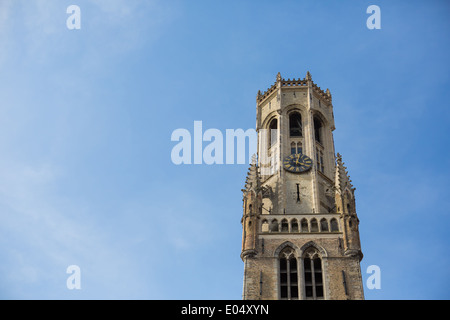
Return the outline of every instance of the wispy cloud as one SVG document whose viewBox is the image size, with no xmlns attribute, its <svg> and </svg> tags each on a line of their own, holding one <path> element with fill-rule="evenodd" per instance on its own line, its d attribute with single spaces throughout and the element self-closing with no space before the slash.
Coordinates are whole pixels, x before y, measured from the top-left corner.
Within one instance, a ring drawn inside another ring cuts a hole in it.
<svg viewBox="0 0 450 320">
<path fill-rule="evenodd" d="M 110 236 L 104 233 L 96 220 L 90 216 L 89 208 L 84 207 L 70 199 L 66 199 L 54 191 L 58 186 L 58 181 L 61 177 L 58 169 L 49 164 L 41 166 L 33 166 L 21 164 L 7 165 L 3 161 L 0 172 L 0 224 L 2 229 L 0 238 L 2 263 L 1 282 L 4 286 L 1 293 L 3 298 L 63 298 L 69 296 L 65 289 L 65 268 L 71 264 L 78 264 L 90 271 L 94 283 L 103 279 L 112 273 L 119 273 L 118 268 L 124 268 L 123 253 L 111 246 L 109 242 Z M 46 292 L 39 292 L 40 287 L 53 289 Z"/>
<path fill-rule="evenodd" d="M 95 133 L 99 125 L 93 118 L 101 112 L 97 109 L 88 111 L 92 106 L 89 94 L 94 83 L 85 73 L 99 75 L 108 70 L 126 54 L 152 43 L 165 29 L 160 26 L 172 18 L 170 14 L 165 14 L 159 1 L 122 1 L 118 0 L 76 1 L 81 8 L 82 30 L 72 31 L 66 28 L 68 2 L 39 0 L 31 1 L 2 0 L 0 4 L 0 67 L 2 71 L 0 94 L 2 98 L 0 110 L 0 201 L 0 298 L 121 298 L 134 297 L 143 290 L 136 252 L 129 252 L 130 248 L 148 240 L 143 233 L 129 239 L 119 236 L 120 227 L 107 228 L 106 212 L 97 212 L 96 203 L 68 191 L 73 183 L 82 188 L 83 182 L 69 170 L 68 158 L 72 161 L 77 152 L 82 152 L 89 135 L 84 133 L 87 127 Z M 66 269 L 71 264 L 78 264 L 82 272 L 82 288 L 80 296 L 65 287 Z M 87 105 L 80 106 L 79 100 L 69 104 L 68 99 L 79 99 Z M 116 215 L 125 213 L 118 209 Z"/>
<path fill-rule="evenodd" d="M 61 58 L 63 54 L 69 57 L 75 53 L 90 67 L 107 62 L 113 56 L 122 55 L 154 41 L 165 31 L 163 24 L 168 23 L 173 19 L 173 12 L 167 13 L 158 0 L 144 1 L 105 0 L 93 1 L 80 0 L 76 3 L 81 9 L 81 30 L 67 30 L 66 21 L 69 16 L 66 11 L 69 2 L 40 0 L 26 1 L 5 0 L 0 3 L 0 42 L 2 46 L 2 54 L 0 62 L 5 63 L 7 58 L 12 58 L 19 53 L 23 59 L 29 59 L 33 64 L 40 63 L 53 63 L 55 58 Z"/>
</svg>

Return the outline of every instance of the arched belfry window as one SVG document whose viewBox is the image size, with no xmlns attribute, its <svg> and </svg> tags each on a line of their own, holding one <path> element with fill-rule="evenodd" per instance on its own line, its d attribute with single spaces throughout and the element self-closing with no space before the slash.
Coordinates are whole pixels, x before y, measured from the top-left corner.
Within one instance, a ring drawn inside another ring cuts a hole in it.
<svg viewBox="0 0 450 320">
<path fill-rule="evenodd" d="M 300 113 L 296 112 L 294 112 L 289 115 L 289 119 L 290 135 L 292 137 L 301 137 L 302 135 L 302 121 Z"/>
<path fill-rule="evenodd" d="M 274 221 L 273 219 L 270 225 L 270 231 L 273 232 L 278 232 L 279 230 L 278 222 L 275 218 Z"/>
<path fill-rule="evenodd" d="M 289 225 L 287 220 L 285 219 L 284 218 L 281 222 L 281 232 L 288 232 L 289 230 Z"/>
<path fill-rule="evenodd" d="M 323 217 L 320 221 L 320 231 L 323 232 L 328 232 L 329 230 L 328 221 L 324 218 Z"/>
<path fill-rule="evenodd" d="M 309 229 L 308 220 L 304 218 L 301 221 L 301 232 L 309 232 Z"/>
<path fill-rule="evenodd" d="M 277 134 L 278 126 L 277 119 L 272 119 L 269 125 L 269 147 L 270 147 L 276 144 L 277 140 Z"/>
<path fill-rule="evenodd" d="M 294 220 L 291 220 L 291 232 L 297 232 L 299 231 L 298 222 L 296 219 L 292 219 Z"/>
<path fill-rule="evenodd" d="M 262 223 L 262 230 L 260 231 L 264 232 L 268 232 L 269 230 L 269 224 L 267 220 L 263 220 Z"/>
<path fill-rule="evenodd" d="M 322 260 L 318 252 L 315 248 L 310 248 L 303 254 L 303 269 L 305 296 L 306 299 L 311 299 L 315 300 L 324 298 L 323 280 L 322 265 Z"/>
<path fill-rule="evenodd" d="M 316 115 L 313 120 L 314 126 L 314 130 L 315 140 L 320 143 L 323 144 L 323 131 L 322 133 L 323 127 L 322 122 Z"/>
<path fill-rule="evenodd" d="M 318 232 L 319 230 L 318 223 L 316 219 L 314 217 L 311 221 L 311 232 Z"/>
<path fill-rule="evenodd" d="M 334 218 L 332 218 L 331 221 L 331 231 L 334 232 L 339 231 L 339 228 L 337 220 Z"/>
<path fill-rule="evenodd" d="M 281 252 L 279 256 L 279 277 L 280 299 L 286 299 L 295 300 L 299 298 L 298 281 L 298 276 L 297 259 L 295 256 L 295 251 L 290 247 L 285 247 Z"/>
</svg>

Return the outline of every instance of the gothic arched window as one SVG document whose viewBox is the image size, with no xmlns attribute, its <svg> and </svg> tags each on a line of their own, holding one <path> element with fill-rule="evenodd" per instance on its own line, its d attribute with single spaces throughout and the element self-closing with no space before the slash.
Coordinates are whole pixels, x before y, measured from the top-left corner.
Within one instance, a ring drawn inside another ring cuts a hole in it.
<svg viewBox="0 0 450 320">
<path fill-rule="evenodd" d="M 269 127 L 269 147 L 271 147 L 276 144 L 277 140 L 277 132 L 278 128 L 277 119 L 274 119 L 270 122 Z"/>
<path fill-rule="evenodd" d="M 268 232 L 269 230 L 269 224 L 267 220 L 263 220 L 262 223 L 262 232 Z"/>
<path fill-rule="evenodd" d="M 323 144 L 323 139 L 322 126 L 323 128 L 322 122 L 318 117 L 314 117 L 313 121 L 314 125 L 314 130 L 315 140 L 320 143 Z"/>
<path fill-rule="evenodd" d="M 290 136 L 293 137 L 301 137 L 302 135 L 302 121 L 300 113 L 296 112 L 294 112 L 289 115 L 289 120 Z"/>
<path fill-rule="evenodd" d="M 289 230 L 289 225 L 287 220 L 285 219 L 284 218 L 281 222 L 281 232 L 288 232 Z"/>
<path fill-rule="evenodd" d="M 328 225 L 328 221 L 324 218 L 323 217 L 320 221 L 320 231 L 323 232 L 328 232 L 329 230 Z"/>
<path fill-rule="evenodd" d="M 295 300 L 299 298 L 298 283 L 298 276 L 297 259 L 294 251 L 291 247 L 287 247 L 281 251 L 279 258 L 279 271 L 280 299 L 286 299 Z"/>
<path fill-rule="evenodd" d="M 331 232 L 339 231 L 338 223 L 336 219 L 334 218 L 332 218 L 330 222 L 331 226 Z"/>
<path fill-rule="evenodd" d="M 292 221 L 291 219 L 291 232 L 298 232 L 298 221 L 297 219 L 293 219 Z"/>
<path fill-rule="evenodd" d="M 317 221 L 314 217 L 311 221 L 311 232 L 318 232 L 319 230 Z"/>
<path fill-rule="evenodd" d="M 271 223 L 270 227 L 270 231 L 273 232 L 278 232 L 279 230 L 278 226 L 278 222 L 275 218 Z"/>
<path fill-rule="evenodd" d="M 314 248 L 309 248 L 305 253 L 303 257 L 304 284 L 305 294 L 305 299 L 323 299 L 324 297 L 323 283 L 322 264 L 322 260 L 319 255 L 317 250 Z"/>
<path fill-rule="evenodd" d="M 307 219 L 303 218 L 301 221 L 301 232 L 309 232 L 308 222 Z"/>
</svg>

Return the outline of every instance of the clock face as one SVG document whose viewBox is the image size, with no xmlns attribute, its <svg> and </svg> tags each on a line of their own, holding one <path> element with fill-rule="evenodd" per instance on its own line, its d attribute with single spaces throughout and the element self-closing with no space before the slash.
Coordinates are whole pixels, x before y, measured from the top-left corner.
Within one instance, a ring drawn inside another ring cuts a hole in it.
<svg viewBox="0 0 450 320">
<path fill-rule="evenodd" d="M 296 173 L 304 172 L 310 169 L 312 165 L 312 161 L 308 156 L 301 154 L 291 154 L 284 159 L 283 164 L 284 168 L 288 171 Z"/>
</svg>

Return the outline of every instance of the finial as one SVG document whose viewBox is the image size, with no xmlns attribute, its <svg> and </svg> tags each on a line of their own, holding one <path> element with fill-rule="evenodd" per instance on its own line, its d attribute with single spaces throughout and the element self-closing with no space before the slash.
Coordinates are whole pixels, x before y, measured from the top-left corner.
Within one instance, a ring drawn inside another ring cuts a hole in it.
<svg viewBox="0 0 450 320">
<path fill-rule="evenodd" d="M 331 94 L 329 88 L 327 88 L 326 91 L 327 96 L 329 96 L 330 98 Z"/>
<path fill-rule="evenodd" d="M 276 78 L 277 82 L 281 81 L 281 75 L 279 71 Z"/>
<path fill-rule="evenodd" d="M 304 79 L 308 80 L 312 80 L 312 79 L 311 75 L 309 71 L 307 71 L 306 78 Z"/>
<path fill-rule="evenodd" d="M 258 90 L 257 96 L 258 100 L 261 96 L 262 95 L 260 90 Z"/>
</svg>

